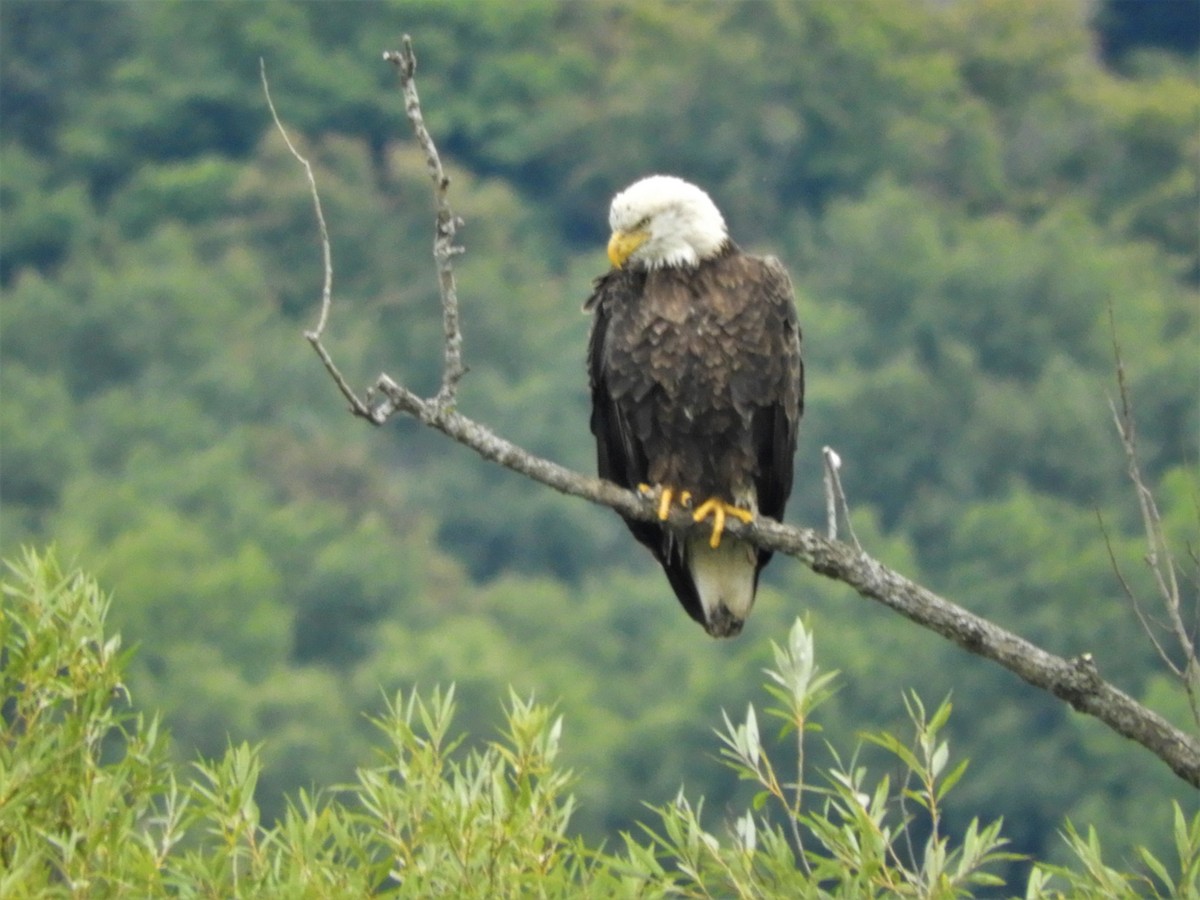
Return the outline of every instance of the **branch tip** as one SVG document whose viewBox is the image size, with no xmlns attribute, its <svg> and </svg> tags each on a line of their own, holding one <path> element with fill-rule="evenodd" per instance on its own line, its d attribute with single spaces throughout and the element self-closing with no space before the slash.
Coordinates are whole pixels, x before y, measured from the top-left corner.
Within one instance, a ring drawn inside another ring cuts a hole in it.
<svg viewBox="0 0 1200 900">
<path fill-rule="evenodd" d="M 387 50 L 383 51 L 383 59 L 396 67 L 401 77 L 405 81 L 411 80 L 416 70 L 416 58 L 411 39 L 408 34 L 403 34 L 401 40 L 401 51 Z"/>
</svg>

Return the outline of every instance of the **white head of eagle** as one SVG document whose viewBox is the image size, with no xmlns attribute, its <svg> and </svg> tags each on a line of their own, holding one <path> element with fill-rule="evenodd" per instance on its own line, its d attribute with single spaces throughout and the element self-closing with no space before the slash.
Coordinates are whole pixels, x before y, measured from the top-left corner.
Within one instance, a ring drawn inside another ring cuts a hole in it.
<svg viewBox="0 0 1200 900">
<path fill-rule="evenodd" d="M 674 176 L 654 175 L 638 181 L 615 196 L 610 209 L 609 272 L 597 279 L 586 308 L 595 314 L 587 356 L 592 399 L 591 429 L 596 439 L 599 475 L 655 498 L 657 516 L 651 520 L 625 518 L 632 535 L 654 554 L 686 612 L 716 638 L 738 634 L 754 602 L 759 574 L 772 554 L 730 534 L 722 538 L 727 518 L 748 522 L 759 516 L 781 519 L 792 485 L 792 462 L 804 391 L 800 339 L 790 279 L 778 260 L 743 254 L 729 238 L 721 212 L 702 189 Z M 695 525 L 677 530 L 679 507 L 687 511 Z"/>
<path fill-rule="evenodd" d="M 723 216 L 706 192 L 695 185 L 674 176 L 654 175 L 638 181 L 614 197 L 610 208 L 609 223 L 613 234 L 608 246 L 609 259 L 617 269 L 630 262 L 652 269 L 664 266 L 695 266 L 702 260 L 714 256 L 729 241 Z"/>
</svg>

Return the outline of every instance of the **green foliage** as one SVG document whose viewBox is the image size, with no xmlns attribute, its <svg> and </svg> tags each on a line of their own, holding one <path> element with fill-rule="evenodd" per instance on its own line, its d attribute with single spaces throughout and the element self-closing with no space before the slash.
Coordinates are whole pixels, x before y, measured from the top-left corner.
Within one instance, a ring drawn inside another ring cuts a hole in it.
<svg viewBox="0 0 1200 900">
<path fill-rule="evenodd" d="M 1136 848 L 1136 856 L 1145 872 L 1133 874 L 1112 868 L 1104 861 L 1101 845 L 1095 827 L 1089 827 L 1086 835 L 1081 835 L 1069 821 L 1063 835 L 1078 862 L 1075 869 L 1059 866 L 1038 868 L 1031 880 L 1031 891 L 1036 884 L 1041 891 L 1050 876 L 1055 876 L 1067 884 L 1067 890 L 1040 893 L 1035 896 L 1090 898 L 1192 898 L 1200 895 L 1200 817 L 1194 817 L 1189 821 L 1178 804 L 1173 807 L 1173 847 L 1180 865 L 1179 874 L 1173 874 L 1164 863 L 1143 847 Z"/>
<path fill-rule="evenodd" d="M 354 783 L 297 794 L 274 822 L 266 822 L 254 795 L 264 771 L 259 749 L 242 742 L 188 768 L 169 763 L 159 722 L 137 713 L 122 679 L 129 656 L 105 629 L 111 602 L 88 576 L 62 570 L 53 554 L 26 552 L 3 581 L 0 690 L 4 728 L 0 748 L 0 892 L 7 897 L 486 897 L 509 896 L 972 897 L 976 889 L 1003 885 L 994 864 L 1009 857 L 998 821 L 951 835 L 942 825 L 942 801 L 966 770 L 965 760 L 953 765 L 943 731 L 951 715 L 948 702 L 929 715 L 915 693 L 906 702 L 915 737 L 907 743 L 885 732 L 865 736 L 892 756 L 897 774 L 873 780 L 856 757 L 823 773 L 814 785 L 803 764 L 806 735 L 818 730 L 810 714 L 828 698 L 834 675 L 817 669 L 812 634 L 797 620 L 768 670 L 769 715 L 782 719 L 795 740 L 786 751 L 761 735 L 752 704 L 742 725 L 725 718 L 721 754 L 733 772 L 762 790 L 747 807 L 726 811 L 727 836 L 710 833 L 685 791 L 655 811 L 659 825 L 623 834 L 620 849 L 608 850 L 569 836 L 575 778 L 559 762 L 565 719 L 550 708 L 510 693 L 499 737 L 475 748 L 454 732 L 455 690 L 398 694 L 374 722 L 382 741 L 375 765 L 359 767 Z M 1034 866 L 1026 897 L 1195 896 L 1200 886 L 1200 816 L 1188 819 L 1176 804 L 1173 829 L 1178 868 L 1138 847 L 1139 872 L 1120 871 L 1105 862 L 1094 828 L 1084 838 L 1068 823 L 1063 836 L 1076 860 L 1072 866 Z M 797 770 L 794 783 L 781 779 L 785 754 Z"/>
<path fill-rule="evenodd" d="M 168 778 L 158 721 L 133 714 L 122 678 L 121 640 L 104 634 L 104 624 L 110 602 L 93 581 L 78 573 L 65 573 L 52 558 L 27 553 L 3 584 L 3 615 L 0 619 L 3 664 L 0 680 L 4 734 L 0 774 L 0 892 L 7 896 L 34 896 L 56 884 L 62 896 L 102 895 L 154 868 L 154 850 L 146 840 L 131 840 L 156 810 L 156 798 L 168 789 Z"/>
<path fill-rule="evenodd" d="M 1147 802 L 1195 799 L 1134 746 L 780 557 L 767 571 L 753 622 L 739 641 L 710 645 L 681 615 L 658 571 L 612 515 L 540 490 L 407 422 L 373 431 L 354 423 L 300 335 L 313 322 L 322 272 L 307 184 L 269 122 L 258 77 L 262 59 L 280 112 L 314 167 L 334 241 L 334 307 L 329 344 L 355 386 L 386 370 L 422 392 L 437 385 L 441 326 L 429 249 L 433 215 L 427 174 L 380 51 L 413 33 L 425 114 L 449 169 L 466 254 L 456 259 L 469 372 L 461 387 L 461 408 L 522 445 L 583 471 L 593 466 L 582 359 L 588 324 L 578 307 L 602 268 L 606 202 L 617 189 L 651 170 L 679 172 L 710 189 L 743 246 L 780 255 L 794 275 L 805 334 L 808 395 L 791 517 L 823 523 L 818 448 L 839 450 L 857 531 L 871 552 L 939 591 L 1057 651 L 1093 653 L 1103 673 L 1168 716 L 1187 709 L 1177 686 L 1163 674 L 1110 568 L 1097 510 L 1135 587 L 1146 585 L 1138 521 L 1104 395 L 1114 389 L 1110 309 L 1135 402 L 1143 464 L 1176 548 L 1196 547 L 1198 196 L 1195 60 L 1150 51 L 1106 68 L 1085 0 L 617 3 L 126 4 L 8 0 L 0 4 L 0 457 L 0 550 L 51 541 L 113 588 L 112 622 L 139 651 L 126 672 L 130 692 L 171 727 L 174 761 L 260 745 L 259 827 L 308 821 L 284 801 L 300 787 L 349 781 L 369 760 L 382 701 L 417 683 L 456 683 L 459 721 L 471 735 L 493 733 L 499 692 L 555 699 L 573 738 L 560 749 L 563 765 L 590 775 L 576 784 L 570 834 L 616 842 L 650 806 L 667 808 L 682 782 L 705 786 L 704 829 L 748 802 L 749 783 L 726 780 L 706 723 L 751 703 L 768 642 L 805 609 L 841 679 L 820 713 L 829 743 L 846 748 L 856 733 L 908 728 L 896 701 L 905 687 L 956 701 L 943 733 L 976 766 L 944 802 L 946 835 L 1003 817 L 1012 850 L 1057 863 L 1070 851 L 1055 833 L 1066 816 L 1113 847 L 1142 843 L 1160 860 L 1173 852 L 1169 821 L 1146 822 Z M 858 758 L 878 772 L 888 753 L 868 744 Z M 806 755 L 826 770 L 838 763 L 819 742 Z M 1015 884 L 1019 861 L 993 867 Z"/>
</svg>

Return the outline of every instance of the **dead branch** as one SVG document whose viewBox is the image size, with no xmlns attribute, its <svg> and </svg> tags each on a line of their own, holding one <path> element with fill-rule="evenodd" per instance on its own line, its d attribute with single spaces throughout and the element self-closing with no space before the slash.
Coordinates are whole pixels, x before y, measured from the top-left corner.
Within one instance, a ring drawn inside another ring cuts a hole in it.
<svg viewBox="0 0 1200 900">
<path fill-rule="evenodd" d="M 1151 572 L 1161 606 L 1166 615 L 1166 623 L 1157 627 L 1149 618 L 1131 585 L 1120 568 L 1107 533 L 1105 539 L 1112 567 L 1143 628 L 1163 663 L 1184 687 L 1194 719 L 1200 725 L 1200 668 L 1195 635 L 1184 622 L 1182 593 L 1176 561 L 1164 534 L 1161 516 L 1152 492 L 1143 478 L 1138 457 L 1131 398 L 1116 332 L 1115 318 L 1110 305 L 1109 314 L 1120 406 L 1110 398 L 1110 409 L 1126 457 L 1127 473 L 1137 497 L 1147 551 L 1143 559 Z M 1159 638 L 1158 631 L 1165 631 L 1176 644 L 1175 653 L 1170 652 Z"/>
<path fill-rule="evenodd" d="M 337 367 L 321 341 L 328 322 L 332 304 L 332 254 L 328 231 L 313 172 L 310 164 L 299 152 L 291 140 L 278 115 L 271 97 L 265 70 L 265 63 L 260 57 L 260 75 L 270 113 L 290 152 L 303 166 L 314 205 L 322 249 L 324 277 L 318 321 L 315 328 L 305 333 L 306 338 L 317 353 L 325 367 L 343 395 L 351 404 L 351 411 L 356 415 L 374 421 L 370 407 L 359 399 Z"/>
<path fill-rule="evenodd" d="M 466 371 L 462 358 L 462 338 L 459 321 L 457 292 L 452 259 L 464 250 L 453 242 L 461 220 L 453 214 L 448 198 L 450 179 L 445 173 L 432 138 L 425 126 L 415 82 L 416 60 L 409 35 L 403 35 L 401 51 L 384 51 L 384 59 L 392 63 L 399 75 L 405 102 L 405 110 L 415 136 L 425 155 L 433 183 L 437 209 L 435 229 L 434 256 L 437 265 L 443 313 L 444 353 L 442 384 L 436 399 L 439 406 L 452 407 L 456 398 L 457 385 Z"/>
<path fill-rule="evenodd" d="M 833 448 L 827 446 L 822 449 L 824 468 L 824 482 L 826 497 L 827 527 L 827 539 L 836 541 L 839 512 L 845 520 L 847 530 L 856 550 L 863 552 L 863 548 L 854 531 L 851 523 L 848 502 L 842 486 L 839 473 L 842 464 L 840 457 Z"/>
<path fill-rule="evenodd" d="M 734 521 L 726 526 L 736 537 L 796 558 L 818 574 L 837 580 L 965 649 L 1001 665 L 1034 686 L 1047 691 L 1153 752 L 1187 783 L 1200 788 L 1200 743 L 1102 678 L 1090 652 L 1065 660 L 941 597 L 868 556 L 861 549 L 824 537 L 814 530 L 759 519 L 747 525 Z M 383 54 L 397 69 L 409 121 L 426 156 L 437 200 L 434 252 L 438 271 L 446 339 L 442 387 L 436 396 L 423 399 L 381 373 L 362 402 L 343 379 L 321 341 L 331 305 L 331 251 L 311 168 L 284 133 L 290 151 L 305 168 L 318 218 L 325 261 L 325 284 L 318 327 L 305 334 L 354 413 L 379 426 L 398 413 L 409 415 L 491 461 L 556 490 L 610 508 L 628 517 L 649 521 L 657 519 L 655 502 L 596 477 L 586 476 L 529 453 L 454 409 L 455 386 L 464 373 L 452 261 L 460 249 L 452 245 L 457 222 L 447 202 L 448 183 L 434 142 L 425 127 L 414 82 L 416 61 L 409 36 L 405 35 L 400 50 Z M 682 531 L 696 527 L 689 513 L 678 508 L 671 513 L 669 525 Z"/>
</svg>

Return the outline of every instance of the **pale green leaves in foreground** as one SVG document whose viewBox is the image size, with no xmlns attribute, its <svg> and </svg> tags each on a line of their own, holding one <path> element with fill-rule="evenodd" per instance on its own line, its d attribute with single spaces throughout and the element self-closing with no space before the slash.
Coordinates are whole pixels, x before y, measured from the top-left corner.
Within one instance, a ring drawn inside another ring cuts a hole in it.
<svg viewBox="0 0 1200 900">
<path fill-rule="evenodd" d="M 725 716 L 720 752 L 738 776 L 761 787 L 747 810 L 728 810 L 716 822 L 682 791 L 640 835 L 625 834 L 620 849 L 590 848 L 570 834 L 572 776 L 556 763 L 565 723 L 550 708 L 510 695 L 503 735 L 479 744 L 453 733 L 454 689 L 395 697 L 377 723 L 382 739 L 378 765 L 358 770 L 357 783 L 299 794 L 277 822 L 263 822 L 254 795 L 261 767 L 256 747 L 232 745 L 221 759 L 181 770 L 169 762 L 157 721 L 135 713 L 122 683 L 120 639 L 103 634 L 108 601 L 92 579 L 63 571 L 52 556 L 27 553 L 4 583 L 0 683 L 0 897 L 513 897 L 518 896 L 969 897 L 976 886 L 999 885 L 998 864 L 1007 859 L 1000 823 L 970 823 L 961 835 L 946 833 L 941 801 L 964 773 L 942 732 L 951 712 L 948 702 L 929 715 L 915 694 L 905 699 L 915 735 L 908 743 L 886 733 L 865 738 L 894 757 L 896 775 L 875 777 L 855 760 L 806 776 L 803 744 L 816 727 L 809 715 L 830 693 L 834 673 L 819 673 L 812 635 L 797 621 L 768 671 L 769 717 L 782 719 L 784 742 L 763 733 L 753 704 L 740 724 Z M 1063 834 L 1076 862 L 1069 868 L 1032 863 L 1027 884 L 1006 891 L 1031 897 L 1200 897 L 1200 819 L 1174 807 L 1175 861 L 1163 861 L 1137 848 L 1138 873 L 1123 872 L 1105 863 L 1096 831 L 1081 835 L 1068 823 Z"/>
</svg>

